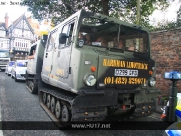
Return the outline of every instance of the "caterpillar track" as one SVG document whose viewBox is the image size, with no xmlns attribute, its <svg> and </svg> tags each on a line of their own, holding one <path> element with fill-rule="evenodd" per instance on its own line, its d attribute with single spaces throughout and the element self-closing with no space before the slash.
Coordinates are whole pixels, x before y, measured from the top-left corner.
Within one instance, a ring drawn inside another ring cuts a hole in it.
<svg viewBox="0 0 181 136">
<path fill-rule="evenodd" d="M 155 110 L 155 102 L 146 103 L 134 104 L 133 103 L 134 108 L 132 108 L 127 112 L 124 114 L 114 115 L 113 113 L 111 116 L 109 109 L 113 106 L 102 106 L 106 104 L 97 103 L 98 106 L 95 106 L 94 102 L 91 103 L 90 100 L 88 105 L 85 104 L 87 99 L 94 101 L 96 99 L 92 98 L 96 96 L 92 95 L 94 96 L 89 95 L 75 94 L 57 88 L 49 85 L 41 81 L 41 86 L 39 83 L 39 94 L 40 104 L 53 121 L 56 125 L 60 128 L 64 127 L 68 125 L 72 122 L 78 121 L 82 122 L 91 121 L 89 122 L 98 121 L 119 121 L 133 119 L 151 115 Z M 100 93 L 100 99 L 104 97 Z M 106 95 L 110 97 L 109 93 Z M 115 111 L 117 110 L 112 110 Z"/>
<path fill-rule="evenodd" d="M 75 101 L 77 100 L 79 101 L 83 96 L 78 95 L 50 86 L 46 84 L 41 81 L 41 83 L 44 85 L 39 86 L 39 96 L 40 104 L 42 107 L 50 117 L 57 126 L 57 127 L 61 128 L 66 126 L 70 124 L 71 121 L 103 121 L 105 118 L 107 114 L 107 108 L 105 107 L 91 107 L 78 105 L 80 104 Z"/>
<path fill-rule="evenodd" d="M 30 93 L 34 94 L 38 94 L 38 82 L 40 78 L 40 74 L 30 74 L 26 73 L 25 75 L 26 83 L 26 87 L 29 91 Z"/>
</svg>

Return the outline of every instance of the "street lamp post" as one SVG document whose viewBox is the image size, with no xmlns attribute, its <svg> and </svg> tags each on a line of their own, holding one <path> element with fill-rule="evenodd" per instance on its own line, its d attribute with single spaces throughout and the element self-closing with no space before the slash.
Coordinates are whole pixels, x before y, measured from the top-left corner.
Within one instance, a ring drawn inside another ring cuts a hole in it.
<svg viewBox="0 0 181 136">
<path fill-rule="evenodd" d="M 165 72 L 164 74 L 164 78 L 172 81 L 172 86 L 170 88 L 169 104 L 168 107 L 169 107 L 166 114 L 168 115 L 167 117 L 167 121 L 176 121 L 175 110 L 176 112 L 177 101 L 177 97 L 178 89 L 176 85 L 176 82 L 180 80 L 181 80 L 181 73 L 176 71 L 171 71 L 173 72 Z"/>
</svg>

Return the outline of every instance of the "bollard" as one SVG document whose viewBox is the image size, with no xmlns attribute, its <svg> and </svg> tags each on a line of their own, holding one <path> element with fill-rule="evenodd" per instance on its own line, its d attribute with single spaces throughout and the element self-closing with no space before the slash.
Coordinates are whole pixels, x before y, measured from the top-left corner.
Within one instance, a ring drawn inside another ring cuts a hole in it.
<svg viewBox="0 0 181 136">
<path fill-rule="evenodd" d="M 172 81 L 172 86 L 170 87 L 169 102 L 168 110 L 167 115 L 168 119 L 167 117 L 168 120 L 166 121 L 172 121 L 172 122 L 176 121 L 175 110 L 176 112 L 177 100 L 177 94 L 178 90 L 176 84 L 177 81 L 180 80 L 181 80 L 181 73 L 180 73 L 176 71 L 171 71 L 173 72 L 165 72 L 164 77 L 164 78 Z"/>
</svg>

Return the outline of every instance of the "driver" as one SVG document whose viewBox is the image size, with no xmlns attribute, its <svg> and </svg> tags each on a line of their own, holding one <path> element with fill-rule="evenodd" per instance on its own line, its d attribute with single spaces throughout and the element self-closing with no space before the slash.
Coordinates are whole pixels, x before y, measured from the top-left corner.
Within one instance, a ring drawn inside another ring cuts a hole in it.
<svg viewBox="0 0 181 136">
<path fill-rule="evenodd" d="M 100 37 L 95 41 L 97 42 L 101 42 L 101 46 L 103 46 L 107 47 L 108 45 L 108 43 L 105 37 L 102 36 Z"/>
<path fill-rule="evenodd" d="M 90 35 L 88 34 L 87 33 L 84 37 L 85 44 L 86 44 L 90 45 L 91 43 L 90 39 Z"/>
<path fill-rule="evenodd" d="M 135 50 L 135 47 L 134 46 L 130 46 L 128 49 L 128 50 L 133 51 Z"/>
<path fill-rule="evenodd" d="M 84 35 L 80 32 L 79 31 L 79 35 L 78 39 L 80 39 L 84 40 L 84 43 L 89 45 L 90 43 L 91 45 L 90 39 L 90 35 L 88 34 Z"/>
<path fill-rule="evenodd" d="M 34 59 L 35 50 L 33 50 L 33 55 L 28 56 L 28 59 Z"/>
</svg>

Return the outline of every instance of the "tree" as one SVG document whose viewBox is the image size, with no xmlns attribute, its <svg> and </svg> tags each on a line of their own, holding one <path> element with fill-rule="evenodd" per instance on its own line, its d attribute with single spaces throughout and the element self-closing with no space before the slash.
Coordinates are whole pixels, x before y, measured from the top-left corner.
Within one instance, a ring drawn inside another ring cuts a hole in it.
<svg viewBox="0 0 181 136">
<path fill-rule="evenodd" d="M 28 10 L 31 11 L 34 17 L 40 20 L 51 18 L 53 22 L 55 25 L 57 24 L 75 12 L 83 8 L 87 10 L 88 11 L 94 12 L 101 13 L 108 16 L 118 18 L 124 21 L 126 21 L 132 23 L 136 23 L 137 4 L 136 0 L 38 0 L 44 2 L 41 4 L 31 4 L 29 3 L 34 2 L 37 0 L 28 0 L 28 1 L 28 4 L 24 4 L 28 6 Z M 142 0 L 140 6 L 141 11 L 140 12 L 141 15 L 140 22 L 141 25 L 144 26 L 148 25 L 149 20 L 148 16 L 152 14 L 154 10 L 159 9 L 164 9 L 169 6 L 167 0 Z M 27 1 L 27 0 L 22 0 L 22 3 L 23 2 Z"/>
<path fill-rule="evenodd" d="M 177 22 L 180 26 L 181 24 L 181 6 L 180 6 L 178 11 L 177 12 Z"/>
<path fill-rule="evenodd" d="M 150 26 L 150 28 L 149 26 L 150 31 L 155 31 L 166 30 L 173 29 L 177 28 L 181 26 L 181 5 L 179 9 L 177 12 L 177 20 L 176 21 L 174 20 L 169 21 L 167 20 L 163 20 L 159 22 L 158 23 L 155 27 Z M 170 2 L 174 2 L 174 0 L 170 0 Z"/>
</svg>

